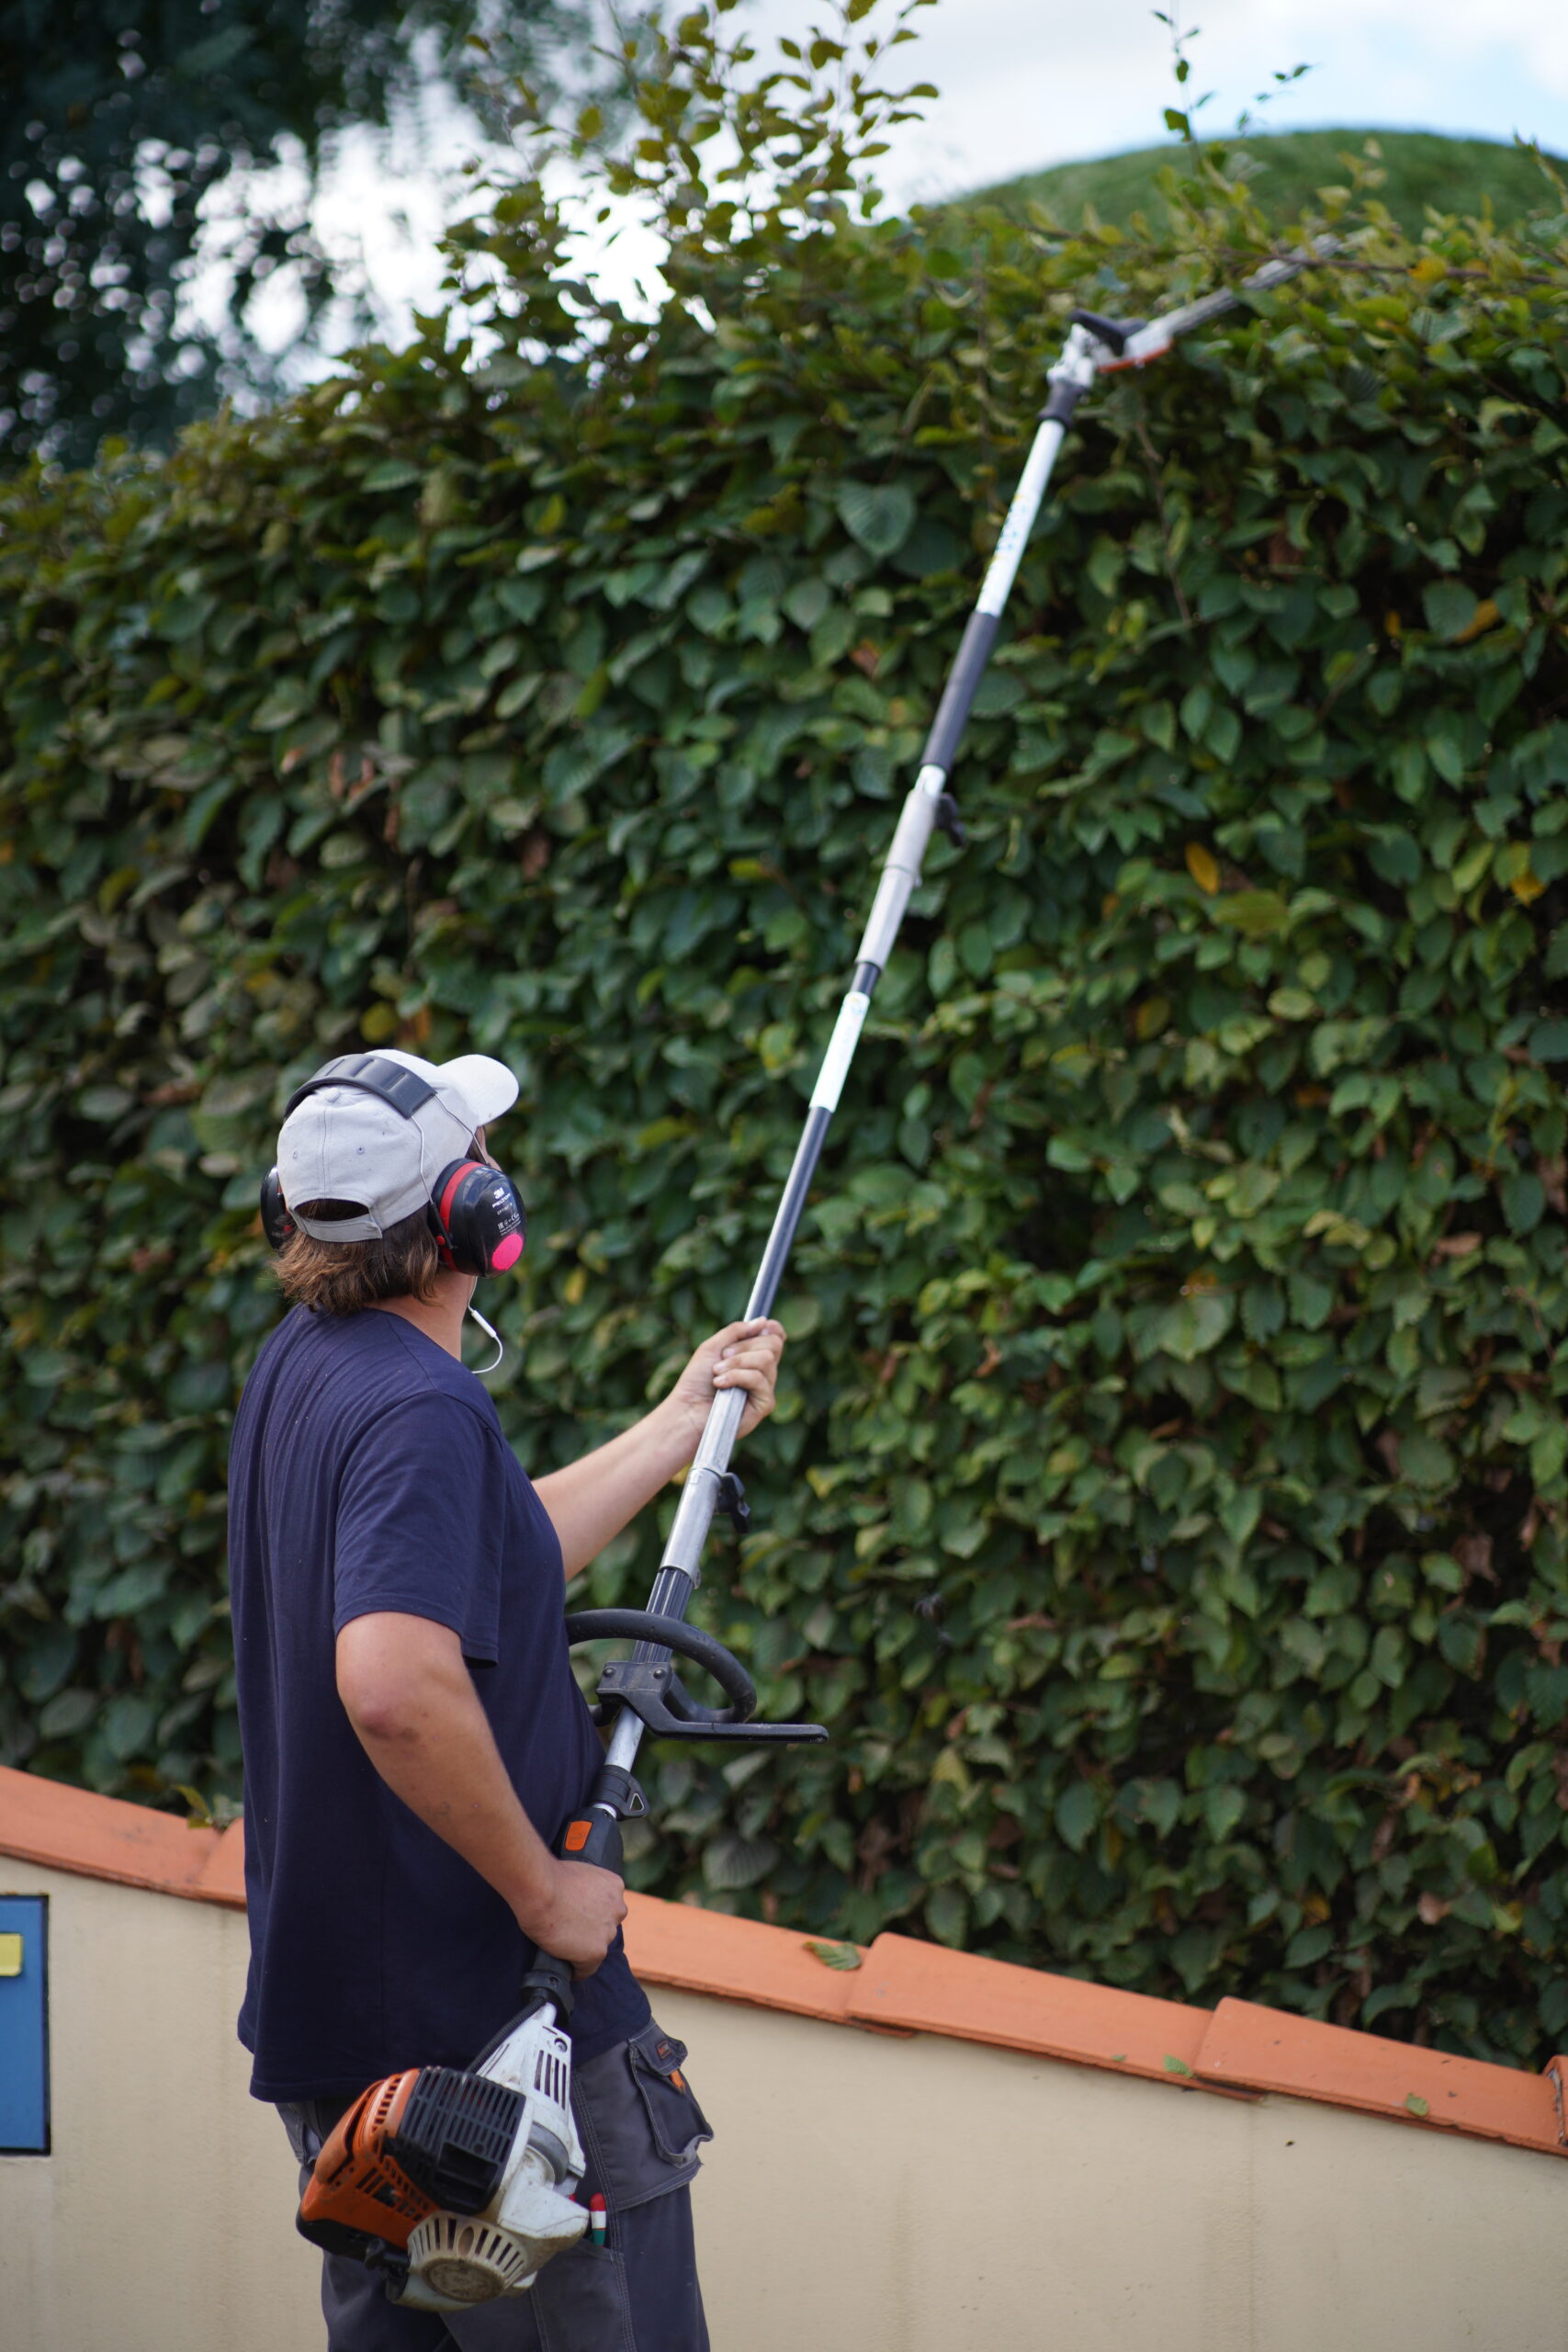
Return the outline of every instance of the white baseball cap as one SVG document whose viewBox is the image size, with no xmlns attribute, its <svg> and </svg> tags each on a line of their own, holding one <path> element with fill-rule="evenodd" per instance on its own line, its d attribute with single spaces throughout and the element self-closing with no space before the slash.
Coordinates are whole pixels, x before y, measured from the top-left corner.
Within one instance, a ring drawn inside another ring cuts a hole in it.
<svg viewBox="0 0 1568 2352">
<path fill-rule="evenodd" d="M 517 1101 L 518 1080 L 502 1063 L 482 1055 L 467 1055 L 439 1066 L 399 1049 L 383 1048 L 331 1061 L 290 1098 L 277 1141 L 278 1183 L 295 1223 L 314 1238 L 336 1243 L 373 1239 L 431 1202 L 440 1175 L 456 1161 L 470 1156 L 474 1132 L 502 1115 Z M 335 1221 L 300 1216 L 297 1204 L 321 1200 L 355 1203 L 357 1214 Z"/>
</svg>

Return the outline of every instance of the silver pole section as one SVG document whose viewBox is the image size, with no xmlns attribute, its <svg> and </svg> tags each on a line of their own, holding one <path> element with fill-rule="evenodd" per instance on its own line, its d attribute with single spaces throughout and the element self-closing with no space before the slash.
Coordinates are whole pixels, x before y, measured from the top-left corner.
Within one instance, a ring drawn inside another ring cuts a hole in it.
<svg viewBox="0 0 1568 2352">
<path fill-rule="evenodd" d="M 605 1766 L 631 1772 L 634 1769 L 646 1727 L 640 1719 L 627 1707 L 622 1707 L 617 1713 L 605 1753 Z M 592 1808 L 615 1817 L 615 1807 L 601 1804 Z M 661 1658 L 669 1654 L 660 1649 L 655 1654 Z"/>
<path fill-rule="evenodd" d="M 856 966 L 869 962 L 885 968 L 922 866 L 924 854 L 938 820 L 939 805 L 946 786 L 946 772 L 938 764 L 922 765 L 906 800 L 857 952 Z M 824 1092 L 824 1080 L 829 1080 L 830 1107 L 835 1107 L 840 1089 L 830 1083 L 835 1074 L 842 1083 L 833 1056 L 846 1018 L 841 1011 L 812 1100 Z M 852 1055 L 854 1039 L 851 1039 L 847 1050 Z M 863 1021 L 867 999 L 860 1011 Z M 853 1035 L 858 1040 L 859 1022 Z"/>
</svg>

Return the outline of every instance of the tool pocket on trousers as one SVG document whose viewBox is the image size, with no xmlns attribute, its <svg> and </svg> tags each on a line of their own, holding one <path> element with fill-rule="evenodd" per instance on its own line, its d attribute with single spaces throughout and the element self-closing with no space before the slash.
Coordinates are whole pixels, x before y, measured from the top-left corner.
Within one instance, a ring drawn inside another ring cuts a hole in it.
<svg viewBox="0 0 1568 2352">
<path fill-rule="evenodd" d="M 587 2157 L 587 2172 L 579 2196 L 585 2200 L 596 2188 L 605 2195 L 612 2215 L 626 2211 L 685 2186 L 699 2168 L 698 2148 L 713 2134 L 683 2074 L 684 2046 L 654 2026 L 589 2062 L 574 2072 L 573 2103 Z"/>
<path fill-rule="evenodd" d="M 669 2165 L 688 2168 L 695 2163 L 700 2145 L 714 2136 L 684 2074 L 686 2046 L 662 2031 L 655 2023 L 627 2043 L 627 2055 L 633 2079 L 658 2155 Z"/>
<path fill-rule="evenodd" d="M 529 2299 L 542 2352 L 635 2352 L 636 2342 L 625 2256 L 616 2249 L 581 2244 L 546 2265 Z M 460 2346 L 464 2342 L 460 2324 L 454 2332 Z"/>
</svg>

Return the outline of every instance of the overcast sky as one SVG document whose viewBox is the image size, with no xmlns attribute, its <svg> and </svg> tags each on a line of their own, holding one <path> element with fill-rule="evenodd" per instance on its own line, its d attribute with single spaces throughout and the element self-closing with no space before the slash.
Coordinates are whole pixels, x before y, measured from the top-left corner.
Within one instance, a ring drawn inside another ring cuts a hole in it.
<svg viewBox="0 0 1568 2352">
<path fill-rule="evenodd" d="M 1219 0 L 1183 12 L 1201 28 L 1191 44 L 1191 95 L 1215 94 L 1198 117 L 1199 128 L 1227 130 L 1248 107 L 1273 127 L 1412 127 L 1508 139 L 1520 132 L 1558 153 L 1568 153 L 1568 0 Z M 1172 98 L 1168 32 L 1139 0 L 942 0 L 917 15 L 920 41 L 898 51 L 908 76 L 939 85 L 923 123 L 905 127 L 880 171 L 895 202 L 937 198 L 1046 165 L 1150 144 L 1165 136 L 1161 110 Z M 428 170 L 394 171 L 367 139 L 352 141 L 319 209 L 319 227 L 337 245 L 361 244 L 377 293 L 394 334 L 412 305 L 430 306 L 439 276 L 434 246 L 445 199 Z M 819 18 L 810 0 L 747 0 L 760 35 L 798 34 Z M 1257 95 L 1298 62 L 1314 70 L 1257 111 Z M 440 126 L 435 145 L 448 153 L 465 135 L 457 123 Z"/>
</svg>

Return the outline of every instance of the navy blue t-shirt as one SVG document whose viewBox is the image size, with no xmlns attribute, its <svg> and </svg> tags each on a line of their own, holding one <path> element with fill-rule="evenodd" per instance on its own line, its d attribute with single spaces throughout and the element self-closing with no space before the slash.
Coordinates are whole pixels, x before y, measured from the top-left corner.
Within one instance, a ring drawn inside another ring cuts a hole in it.
<svg viewBox="0 0 1568 2352">
<path fill-rule="evenodd" d="M 254 2054 L 253 2094 L 271 2101 L 348 2096 L 402 2066 L 469 2062 L 517 2007 L 525 1941 L 502 1897 L 385 1786 L 356 1737 L 335 1689 L 335 1635 L 350 1620 L 381 1611 L 420 1615 L 457 1633 L 508 1773 L 539 1835 L 550 1844 L 591 1792 L 603 1750 L 568 1662 L 560 1547 L 547 1513 L 503 1437 L 493 1402 L 474 1375 L 401 1317 L 378 1309 L 342 1318 L 295 1307 L 264 1348 L 241 1398 L 231 1458 L 230 1570 L 245 1787 L 245 1864 L 252 1960 L 239 2036 Z M 618 1941 L 604 1964 L 577 1986 L 573 2042 L 582 2060 L 642 2030 L 649 2012 Z"/>
</svg>

